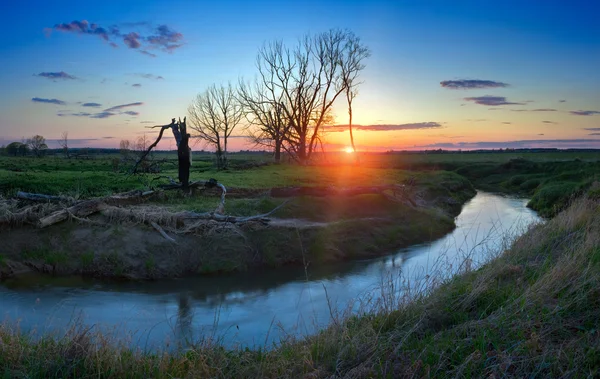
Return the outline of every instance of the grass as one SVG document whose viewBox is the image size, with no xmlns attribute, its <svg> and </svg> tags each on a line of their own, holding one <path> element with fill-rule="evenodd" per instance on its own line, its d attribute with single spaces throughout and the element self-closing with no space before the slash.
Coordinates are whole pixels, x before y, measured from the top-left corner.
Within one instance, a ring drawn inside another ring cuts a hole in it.
<svg viewBox="0 0 600 379">
<path fill-rule="evenodd" d="M 329 327 L 318 334 L 299 340 L 287 340 L 272 348 L 244 348 L 228 350 L 211 340 L 200 341 L 192 350 L 176 353 L 148 353 L 117 345 L 105 334 L 76 325 L 64 336 L 45 335 L 36 339 L 5 324 L 0 327 L 0 375 L 7 377 L 56 378 L 63 377 L 136 378 L 161 377 L 278 377 L 372 377 L 387 378 L 412 377 L 598 377 L 600 369 L 600 201 L 596 198 L 588 196 L 580 198 L 551 220 L 534 226 L 513 242 L 507 251 L 483 266 L 471 269 L 466 265 L 462 274 L 440 283 L 432 282 L 419 292 L 392 296 L 367 313 L 338 318 Z M 393 295 L 399 288 L 383 288 Z"/>
</svg>

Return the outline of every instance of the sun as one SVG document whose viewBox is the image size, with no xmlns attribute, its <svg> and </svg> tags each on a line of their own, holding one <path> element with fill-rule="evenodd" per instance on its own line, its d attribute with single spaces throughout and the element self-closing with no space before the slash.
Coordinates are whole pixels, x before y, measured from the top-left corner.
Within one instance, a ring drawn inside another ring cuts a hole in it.
<svg viewBox="0 0 600 379">
<path fill-rule="evenodd" d="M 349 154 L 354 152 L 354 149 L 351 147 L 346 147 L 344 151 Z"/>
</svg>

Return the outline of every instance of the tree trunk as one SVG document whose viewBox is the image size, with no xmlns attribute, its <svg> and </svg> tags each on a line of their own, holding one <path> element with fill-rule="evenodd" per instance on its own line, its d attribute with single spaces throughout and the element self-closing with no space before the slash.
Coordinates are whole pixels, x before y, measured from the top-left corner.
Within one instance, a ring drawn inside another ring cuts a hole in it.
<svg viewBox="0 0 600 379">
<path fill-rule="evenodd" d="M 190 136 L 191 135 L 187 133 L 186 122 L 184 117 L 184 121 L 179 123 L 179 130 L 181 134 L 181 140 L 178 146 L 178 177 L 184 191 L 189 188 L 190 157 L 189 140 Z"/>
<path fill-rule="evenodd" d="M 281 159 L 281 141 L 276 139 L 275 144 L 274 160 L 276 163 L 280 163 Z"/>
</svg>

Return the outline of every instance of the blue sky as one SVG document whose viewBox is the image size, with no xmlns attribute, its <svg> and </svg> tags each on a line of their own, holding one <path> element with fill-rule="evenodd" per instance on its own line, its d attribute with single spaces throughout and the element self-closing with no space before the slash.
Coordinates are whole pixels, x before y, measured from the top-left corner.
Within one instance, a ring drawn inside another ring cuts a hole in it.
<svg viewBox="0 0 600 379">
<path fill-rule="evenodd" d="M 212 83 L 237 82 L 239 77 L 252 78 L 256 71 L 254 65 L 257 49 L 266 41 L 281 39 L 291 44 L 303 34 L 320 32 L 332 28 L 350 28 L 373 52 L 361 77 L 364 82 L 355 103 L 354 122 L 365 126 L 356 133 L 358 149 L 373 150 L 396 148 L 506 146 L 600 147 L 600 99 L 600 24 L 597 20 L 600 4 L 592 1 L 310 1 L 306 2 L 234 1 L 213 2 L 193 1 L 113 1 L 93 2 L 71 1 L 20 1 L 2 5 L 3 20 L 0 27 L 0 81 L 4 90 L 0 95 L 0 144 L 39 133 L 51 141 L 67 130 L 74 144 L 93 146 L 118 146 L 119 140 L 139 137 L 147 124 L 166 124 L 173 117 L 183 117 L 192 98 Z M 464 80 L 488 81 L 507 85 L 462 89 L 439 85 L 444 81 Z M 328 133 L 327 140 L 333 148 L 348 146 L 348 133 Z M 346 124 L 346 112 L 341 101 L 336 108 L 336 122 Z M 77 33 L 72 22 L 88 21 L 86 33 Z M 242 137 L 233 144 L 233 148 L 247 148 Z M 110 112 L 111 116 L 102 118 L 103 111 L 128 104 Z M 129 33 L 138 33 L 138 37 L 124 41 Z M 93 102 L 99 106 L 82 106 Z M 368 127 L 383 124 L 390 127 Z"/>
</svg>

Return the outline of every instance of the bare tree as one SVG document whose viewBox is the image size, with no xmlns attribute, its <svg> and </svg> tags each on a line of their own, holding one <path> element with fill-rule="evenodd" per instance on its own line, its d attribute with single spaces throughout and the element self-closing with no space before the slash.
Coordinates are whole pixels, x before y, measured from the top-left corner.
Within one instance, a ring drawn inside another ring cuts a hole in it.
<svg viewBox="0 0 600 379">
<path fill-rule="evenodd" d="M 266 100 L 256 99 L 260 102 L 267 101 L 273 106 L 281 107 L 285 119 L 289 124 L 289 129 L 285 136 L 286 145 L 293 158 L 301 163 L 308 163 L 319 142 L 319 133 L 327 118 L 336 99 L 347 89 L 352 80 L 365 66 L 359 63 L 369 56 L 369 51 L 352 32 L 333 29 L 315 36 L 306 35 L 292 50 L 288 48 L 280 41 L 264 45 L 259 52 L 257 60 L 259 76 L 265 90 L 263 94 Z"/>
<path fill-rule="evenodd" d="M 68 131 L 63 131 L 60 138 L 58 141 L 59 146 L 62 148 L 64 156 L 70 159 L 70 155 L 68 145 Z"/>
<path fill-rule="evenodd" d="M 285 118 L 285 113 L 281 104 L 284 100 L 282 92 L 277 92 L 273 86 L 268 86 L 265 84 L 266 80 L 264 78 L 255 80 L 251 85 L 240 80 L 238 92 L 238 98 L 243 108 L 244 114 L 250 126 L 248 129 L 248 135 L 255 146 L 261 146 L 273 149 L 274 158 L 275 162 L 279 163 L 281 159 L 281 153 L 290 130 L 290 122 Z"/>
<path fill-rule="evenodd" d="M 227 167 L 227 149 L 228 139 L 236 127 L 241 121 L 244 116 L 241 105 L 238 101 L 234 90 L 230 83 L 226 86 L 220 86 L 212 85 L 205 91 L 197 96 L 189 107 L 188 111 L 191 123 L 190 128 L 198 133 L 192 137 L 198 138 L 208 144 L 215 148 L 217 164 L 218 169 Z"/>
<path fill-rule="evenodd" d="M 39 135 L 35 135 L 27 140 L 27 144 L 36 157 L 40 157 L 43 153 L 48 147 L 45 142 L 45 138 L 44 137 Z"/>
<path fill-rule="evenodd" d="M 364 68 L 363 60 L 369 57 L 370 53 L 368 49 L 360 43 L 360 40 L 357 36 L 356 38 L 348 39 L 344 50 L 345 57 L 341 62 L 341 68 L 343 80 L 345 81 L 345 93 L 347 102 L 349 119 L 349 129 L 351 144 L 353 152 L 356 152 L 352 129 L 352 119 L 353 115 L 352 110 L 352 103 L 358 93 L 358 85 L 361 84 L 357 80 L 360 73 Z"/>
</svg>

